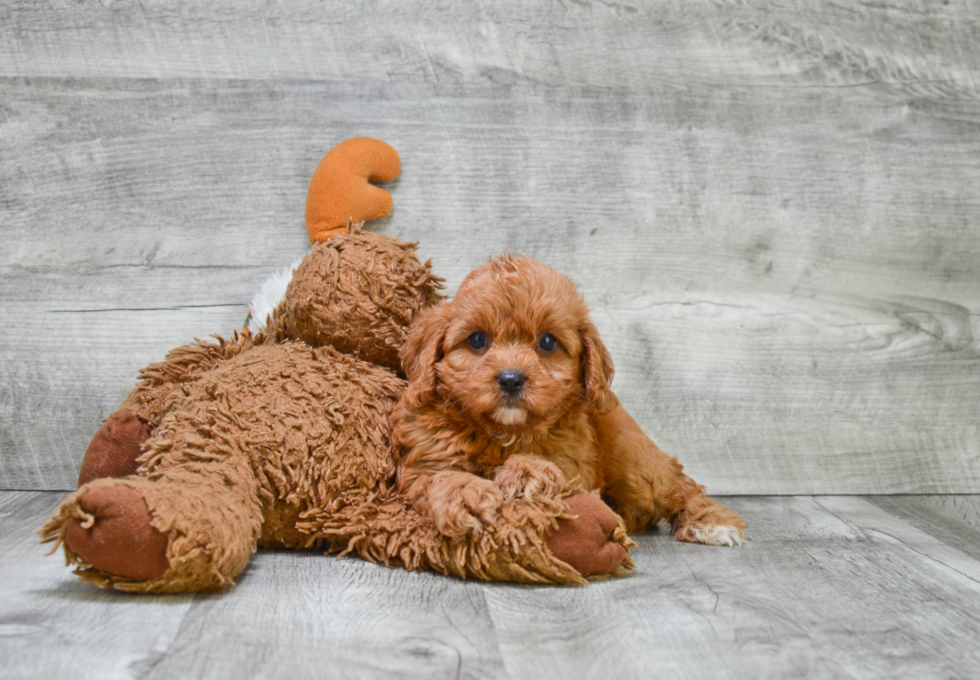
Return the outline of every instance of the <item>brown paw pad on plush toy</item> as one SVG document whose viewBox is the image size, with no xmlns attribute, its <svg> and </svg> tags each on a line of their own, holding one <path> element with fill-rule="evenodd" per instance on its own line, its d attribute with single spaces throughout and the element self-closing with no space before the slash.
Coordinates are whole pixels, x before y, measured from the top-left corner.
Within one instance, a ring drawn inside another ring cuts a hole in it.
<svg viewBox="0 0 980 680">
<path fill-rule="evenodd" d="M 141 494 L 128 486 L 104 484 L 93 488 L 79 497 L 77 517 L 68 523 L 65 529 L 64 540 L 81 562 L 107 573 L 134 580 L 147 580 L 160 578 L 170 566 L 167 557 L 168 537 L 152 526 L 152 518 Z"/>
<path fill-rule="evenodd" d="M 144 368 L 134 389 L 96 435 L 83 462 L 79 490 L 66 499 L 40 533 L 45 541 L 63 541 L 66 556 L 82 579 L 122 590 L 153 592 L 220 590 L 232 585 L 258 546 L 282 546 L 354 553 L 370 561 L 473 578 L 540 583 L 584 583 L 583 575 L 629 571 L 628 536 L 609 527 L 610 511 L 597 497 L 568 496 L 567 489 L 530 498 L 511 498 L 502 505 L 495 521 L 463 539 L 444 535 L 395 489 L 389 416 L 406 383 L 399 371 L 398 352 L 416 315 L 441 299 L 442 281 L 415 257 L 416 245 L 362 230 L 356 222 L 385 215 L 391 208 L 389 195 L 368 182 L 394 179 L 400 166 L 396 152 L 381 141 L 361 137 L 340 144 L 323 159 L 312 180 L 306 210 L 313 250 L 296 268 L 280 302 L 257 333 L 177 347 L 163 361 Z"/>
<path fill-rule="evenodd" d="M 566 562 L 584 576 L 600 576 L 614 573 L 628 562 L 627 554 L 628 548 L 635 544 L 627 538 L 620 519 L 612 509 L 598 497 L 588 492 L 580 492 L 565 498 L 567 516 L 559 518 L 557 528 L 545 536 L 547 545 L 553 556 Z"/>
</svg>

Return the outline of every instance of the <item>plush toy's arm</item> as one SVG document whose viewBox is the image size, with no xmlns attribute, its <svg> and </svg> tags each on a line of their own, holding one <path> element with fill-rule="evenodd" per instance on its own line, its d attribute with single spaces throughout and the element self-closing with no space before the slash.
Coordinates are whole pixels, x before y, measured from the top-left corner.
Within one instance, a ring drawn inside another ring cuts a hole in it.
<svg viewBox="0 0 980 680">
<path fill-rule="evenodd" d="M 333 508 L 308 512 L 297 528 L 309 535 L 311 545 L 323 540 L 331 550 L 344 554 L 352 552 L 372 562 L 400 565 L 410 570 L 432 569 L 441 573 L 482 580 L 536 583 L 583 584 L 586 577 L 627 574 L 634 568 L 627 551 L 635 544 L 627 535 L 618 517 L 595 495 L 580 492 L 563 498 L 514 499 L 503 503 L 496 521 L 485 526 L 480 533 L 454 539 L 441 534 L 432 523 L 403 498 L 396 495 L 366 495 L 357 492 L 349 497 L 339 499 Z"/>
</svg>

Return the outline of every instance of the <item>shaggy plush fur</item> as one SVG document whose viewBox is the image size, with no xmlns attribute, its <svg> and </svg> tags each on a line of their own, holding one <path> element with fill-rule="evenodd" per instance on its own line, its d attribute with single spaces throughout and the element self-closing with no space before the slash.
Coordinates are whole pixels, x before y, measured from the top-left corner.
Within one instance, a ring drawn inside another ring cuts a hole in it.
<svg viewBox="0 0 980 680">
<path fill-rule="evenodd" d="M 110 443 L 129 442 L 119 456 L 139 459 L 138 473 L 114 479 L 92 479 L 67 498 L 41 532 L 45 540 L 64 541 L 66 556 L 83 579 L 124 590 L 162 592 L 220 589 L 232 584 L 258 546 L 320 547 L 337 552 L 353 552 L 370 560 L 485 579 L 581 584 L 582 574 L 560 558 L 562 545 L 550 551 L 548 540 L 568 517 L 563 500 L 572 490 L 560 484 L 544 493 L 511 498 L 496 507 L 496 517 L 478 534 L 450 538 L 397 493 L 388 419 L 406 384 L 390 366 L 414 316 L 439 299 L 440 280 L 414 258 L 414 246 L 354 228 L 317 246 L 298 269 L 265 333 L 185 346 L 143 370 L 138 385 L 104 427 L 139 423 L 149 435 L 105 439 Z M 628 538 L 622 529 L 610 532 L 597 525 L 591 535 L 603 549 L 610 539 L 623 559 L 604 565 L 604 573 L 629 571 Z M 351 338 L 366 338 L 364 346 L 350 347 Z"/>
<path fill-rule="evenodd" d="M 548 497 L 568 484 L 586 490 L 599 489 L 633 532 L 664 518 L 671 522 L 678 540 L 734 545 L 741 542 L 745 525 L 737 515 L 704 495 L 704 489 L 684 474 L 679 463 L 659 450 L 625 411 L 609 387 L 614 374 L 612 360 L 589 319 L 588 309 L 570 280 L 549 267 L 525 257 L 510 256 L 493 259 L 465 279 L 453 301 L 430 308 L 417 321 L 401 354 L 410 381 L 394 412 L 394 436 L 399 453 L 398 486 L 446 537 L 477 535 L 495 522 L 505 501 Z"/>
<path fill-rule="evenodd" d="M 372 233 L 356 230 L 341 239 L 336 238 L 314 245 L 315 256 L 305 258 L 296 270 L 281 309 L 278 326 L 269 330 L 317 346 L 330 345 L 341 351 L 379 365 L 397 370 L 400 366 L 399 351 L 404 343 L 410 325 L 419 311 L 442 299 L 438 291 L 443 287 L 442 279 L 432 275 L 430 263 L 420 264 L 415 256 L 416 244 L 406 243 Z"/>
</svg>

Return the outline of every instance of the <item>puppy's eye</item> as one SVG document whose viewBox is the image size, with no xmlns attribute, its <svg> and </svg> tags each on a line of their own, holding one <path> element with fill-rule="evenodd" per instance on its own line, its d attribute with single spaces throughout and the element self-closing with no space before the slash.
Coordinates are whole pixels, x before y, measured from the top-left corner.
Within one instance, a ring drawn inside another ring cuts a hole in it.
<svg viewBox="0 0 980 680">
<path fill-rule="evenodd" d="M 551 333 L 545 333 L 538 339 L 538 348 L 545 352 L 551 352 L 557 347 L 557 340 Z"/>
<path fill-rule="evenodd" d="M 480 331 L 476 331 L 468 337 L 468 343 L 470 348 L 475 351 L 481 350 L 487 347 L 488 343 L 488 339 L 484 333 Z"/>
</svg>

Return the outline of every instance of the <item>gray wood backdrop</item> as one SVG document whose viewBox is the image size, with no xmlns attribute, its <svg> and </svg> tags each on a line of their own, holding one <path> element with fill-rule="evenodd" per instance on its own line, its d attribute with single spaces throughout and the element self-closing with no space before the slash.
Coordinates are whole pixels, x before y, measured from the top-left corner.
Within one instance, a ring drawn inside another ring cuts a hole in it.
<svg viewBox="0 0 980 680">
<path fill-rule="evenodd" d="M 420 242 L 452 289 L 491 253 L 522 252 L 561 268 L 581 286 L 618 364 L 617 392 L 653 437 L 717 494 L 955 493 L 980 491 L 980 363 L 977 336 L 980 293 L 980 12 L 975 2 L 808 3 L 498 2 L 163 2 L 4 2 L 0 15 L 0 489 L 71 489 L 86 443 L 133 383 L 138 369 L 189 339 L 241 327 L 248 300 L 267 275 L 304 252 L 303 207 L 309 175 L 332 144 L 354 135 L 380 136 L 401 152 L 404 174 L 391 185 L 396 210 L 377 230 Z"/>
</svg>

